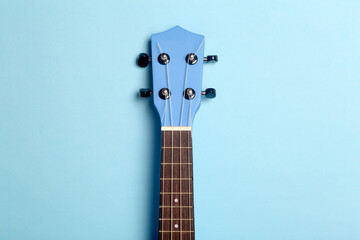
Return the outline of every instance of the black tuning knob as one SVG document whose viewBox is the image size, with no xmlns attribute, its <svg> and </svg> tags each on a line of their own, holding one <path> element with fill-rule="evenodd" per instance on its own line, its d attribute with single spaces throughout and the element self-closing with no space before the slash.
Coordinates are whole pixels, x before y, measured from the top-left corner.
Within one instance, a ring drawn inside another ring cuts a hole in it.
<svg viewBox="0 0 360 240">
<path fill-rule="evenodd" d="M 205 95 L 206 98 L 215 98 L 216 96 L 216 90 L 213 88 L 208 88 L 204 91 L 202 91 L 202 95 Z"/>
<path fill-rule="evenodd" d="M 204 57 L 204 62 L 210 63 L 213 62 L 218 62 L 218 56 L 216 55 L 209 55 L 206 57 Z"/>
<path fill-rule="evenodd" d="M 141 97 L 149 97 L 154 93 L 149 89 L 143 88 L 142 87 L 139 91 Z"/>
<path fill-rule="evenodd" d="M 140 67 L 144 67 L 148 66 L 148 65 L 151 60 L 151 58 L 147 55 L 149 54 L 144 53 L 140 53 L 142 54 L 139 54 L 137 61 L 137 62 Z"/>
</svg>

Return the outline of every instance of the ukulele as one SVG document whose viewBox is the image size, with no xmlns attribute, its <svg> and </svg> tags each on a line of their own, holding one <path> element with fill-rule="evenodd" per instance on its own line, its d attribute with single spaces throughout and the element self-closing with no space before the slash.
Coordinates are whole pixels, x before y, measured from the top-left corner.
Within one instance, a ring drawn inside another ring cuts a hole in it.
<svg viewBox="0 0 360 240">
<path fill-rule="evenodd" d="M 190 32 L 177 26 L 169 30 L 151 35 L 151 58 L 145 53 L 141 53 L 138 58 L 138 64 L 142 67 L 146 67 L 150 62 L 152 67 L 153 83 L 153 89 L 140 89 L 140 97 L 153 97 L 155 106 L 159 115 L 161 123 L 162 141 L 160 187 L 159 222 L 158 240 L 194 240 L 195 236 L 194 229 L 194 209 L 192 143 L 191 131 L 194 117 L 200 105 L 202 95 L 208 98 L 213 98 L 217 95 L 215 89 L 211 88 L 202 91 L 202 74 L 204 62 L 217 62 L 218 58 L 215 55 L 204 57 L 204 36 Z"/>
</svg>

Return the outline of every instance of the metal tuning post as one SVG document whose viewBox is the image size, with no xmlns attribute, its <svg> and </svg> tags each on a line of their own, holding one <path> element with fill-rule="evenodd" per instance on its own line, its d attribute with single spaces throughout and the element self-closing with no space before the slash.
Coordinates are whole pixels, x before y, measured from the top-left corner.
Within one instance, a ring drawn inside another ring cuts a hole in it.
<svg viewBox="0 0 360 240">
<path fill-rule="evenodd" d="M 137 62 L 140 67 L 144 67 L 143 68 L 148 66 L 148 65 L 151 61 L 152 60 L 150 56 L 149 58 L 149 55 L 145 53 L 141 53 L 141 55 L 140 53 L 137 59 Z"/>
<path fill-rule="evenodd" d="M 141 88 L 139 91 L 140 95 L 140 97 L 148 97 L 152 96 L 153 92 L 149 89 L 145 88 Z"/>
<path fill-rule="evenodd" d="M 203 95 L 207 98 L 215 98 L 216 96 L 216 89 L 212 88 L 208 88 L 204 91 L 202 91 L 202 95 Z"/>
<path fill-rule="evenodd" d="M 204 62 L 209 63 L 219 62 L 218 61 L 218 56 L 216 55 L 209 55 L 206 57 L 204 57 Z"/>
</svg>

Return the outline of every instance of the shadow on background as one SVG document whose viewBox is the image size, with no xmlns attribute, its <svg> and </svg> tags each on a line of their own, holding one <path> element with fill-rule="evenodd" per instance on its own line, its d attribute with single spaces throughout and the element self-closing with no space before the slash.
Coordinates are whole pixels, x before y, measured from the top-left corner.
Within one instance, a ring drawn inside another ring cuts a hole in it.
<svg viewBox="0 0 360 240">
<path fill-rule="evenodd" d="M 149 155 L 149 159 L 151 162 L 151 167 L 149 170 L 149 176 L 148 180 L 151 184 L 148 194 L 150 201 L 146 201 L 149 203 L 147 208 L 148 212 L 147 217 L 148 227 L 147 232 L 148 240 L 154 240 L 158 239 L 158 230 L 159 200 L 160 182 L 161 140 L 161 125 L 158 114 L 153 102 L 153 97 L 150 97 L 141 102 L 147 105 L 145 114 L 146 118 L 146 122 L 148 123 L 151 130 L 148 137 L 149 138 L 149 142 L 152 146 L 152 151 Z M 151 63 L 143 70 L 147 72 L 146 77 L 145 83 L 148 88 L 152 89 L 152 76 Z M 151 51 L 151 42 L 149 39 L 147 48 L 149 54 Z M 138 91 L 135 98 L 140 99 Z"/>
<path fill-rule="evenodd" d="M 153 117 L 152 132 L 153 143 L 152 158 L 151 160 L 152 164 L 152 168 L 150 169 L 149 180 L 151 182 L 151 186 L 148 193 L 151 200 L 148 207 L 149 211 L 148 227 L 149 235 L 149 240 L 154 240 L 158 239 L 159 209 L 160 187 L 160 169 L 161 163 L 160 165 L 161 159 L 161 126 L 158 115 L 154 107 L 148 109 L 152 110 L 154 114 L 149 116 Z"/>
</svg>

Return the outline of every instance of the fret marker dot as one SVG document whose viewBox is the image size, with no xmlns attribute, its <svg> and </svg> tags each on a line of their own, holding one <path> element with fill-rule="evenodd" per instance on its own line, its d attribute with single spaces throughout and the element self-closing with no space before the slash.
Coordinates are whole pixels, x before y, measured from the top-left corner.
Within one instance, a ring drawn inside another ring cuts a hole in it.
<svg viewBox="0 0 360 240">
<path fill-rule="evenodd" d="M 175 224 L 174 227 L 177 228 L 180 226 L 177 224 Z"/>
<path fill-rule="evenodd" d="M 180 201 L 176 198 L 174 200 L 174 202 L 178 203 L 176 202 Z"/>
</svg>

